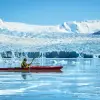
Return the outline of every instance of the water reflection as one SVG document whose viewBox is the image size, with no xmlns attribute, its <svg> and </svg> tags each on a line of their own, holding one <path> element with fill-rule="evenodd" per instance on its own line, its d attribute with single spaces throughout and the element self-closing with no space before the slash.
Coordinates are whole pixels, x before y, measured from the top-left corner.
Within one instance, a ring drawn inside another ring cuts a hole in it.
<svg viewBox="0 0 100 100">
<path fill-rule="evenodd" d="M 28 79 L 27 78 L 27 73 L 25 72 L 21 72 L 21 75 L 24 80 Z"/>
</svg>

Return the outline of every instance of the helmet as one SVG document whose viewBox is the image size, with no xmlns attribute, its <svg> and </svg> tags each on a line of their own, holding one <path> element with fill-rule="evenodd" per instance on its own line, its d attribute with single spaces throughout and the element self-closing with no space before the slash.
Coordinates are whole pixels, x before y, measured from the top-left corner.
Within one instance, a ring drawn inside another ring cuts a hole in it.
<svg viewBox="0 0 100 100">
<path fill-rule="evenodd" d="M 27 59 L 25 58 L 22 60 L 27 61 Z"/>
</svg>

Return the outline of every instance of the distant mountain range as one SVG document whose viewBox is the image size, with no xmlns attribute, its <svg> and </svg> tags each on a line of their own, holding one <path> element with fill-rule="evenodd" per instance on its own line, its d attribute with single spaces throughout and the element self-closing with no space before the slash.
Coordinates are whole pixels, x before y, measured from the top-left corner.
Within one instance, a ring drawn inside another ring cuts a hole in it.
<svg viewBox="0 0 100 100">
<path fill-rule="evenodd" d="M 67 51 L 82 51 L 80 52 L 87 51 L 89 52 L 90 48 L 91 50 L 91 52 L 95 52 L 99 50 L 100 50 L 99 42 L 100 40 L 99 38 L 94 38 L 88 37 L 88 34 L 99 34 L 100 32 L 100 20 L 94 20 L 82 21 L 78 22 L 76 21 L 64 22 L 63 24 L 55 25 L 44 25 L 46 26 L 38 25 L 31 25 L 23 23 L 17 22 L 6 22 L 0 19 L 0 51 L 15 50 L 34 51 L 57 51 L 55 50 L 62 51 L 60 50 Z M 95 50 L 96 48 L 93 47 L 95 46 L 96 44 L 98 48 Z M 91 42 L 94 46 L 91 47 Z M 86 44 L 88 46 L 85 48 Z"/>
<path fill-rule="evenodd" d="M 13 31 L 18 32 L 22 32 L 37 33 L 45 33 L 49 32 L 47 33 L 55 32 L 59 32 L 74 33 L 85 33 L 83 34 L 93 33 L 99 31 L 100 31 L 100 20 L 91 20 L 76 22 L 78 21 L 66 22 L 65 22 L 62 24 L 49 26 L 49 25 L 42 26 L 38 25 L 31 25 L 23 23 L 15 22 L 8 22 L 2 21 L 0 18 L 0 29 L 3 30 L 7 30 L 12 32 Z"/>
</svg>

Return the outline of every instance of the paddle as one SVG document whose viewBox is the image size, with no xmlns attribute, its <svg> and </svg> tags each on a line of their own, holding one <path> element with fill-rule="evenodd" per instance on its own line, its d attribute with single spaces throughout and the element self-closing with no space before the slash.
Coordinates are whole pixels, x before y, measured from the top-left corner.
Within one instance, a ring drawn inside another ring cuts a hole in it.
<svg viewBox="0 0 100 100">
<path fill-rule="evenodd" d="M 30 71 L 30 67 L 29 67 L 33 62 L 35 59 L 36 58 L 40 58 L 42 56 L 40 55 L 37 57 L 33 58 L 31 63 L 28 65 L 29 69 L 29 73 Z"/>
<path fill-rule="evenodd" d="M 40 55 L 37 57 L 33 58 L 30 64 L 28 65 L 30 66 L 36 58 L 40 58 L 42 56 Z"/>
</svg>

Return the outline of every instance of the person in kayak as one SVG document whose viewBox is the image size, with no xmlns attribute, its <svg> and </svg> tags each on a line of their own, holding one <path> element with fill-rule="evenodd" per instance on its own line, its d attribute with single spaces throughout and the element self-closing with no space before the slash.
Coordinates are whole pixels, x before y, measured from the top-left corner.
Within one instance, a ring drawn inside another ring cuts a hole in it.
<svg viewBox="0 0 100 100">
<path fill-rule="evenodd" d="M 28 61 L 26 60 L 28 59 L 24 58 L 21 64 L 21 68 L 28 68 L 32 63 L 35 59 L 37 57 L 33 58 L 31 63 L 29 64 L 25 63 Z M 37 58 L 41 57 L 41 56 L 40 54 Z"/>
<path fill-rule="evenodd" d="M 28 64 L 26 62 L 28 61 L 26 60 L 28 59 L 24 58 L 21 64 L 21 68 L 28 68 L 31 64 L 32 63 Z"/>
</svg>

